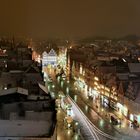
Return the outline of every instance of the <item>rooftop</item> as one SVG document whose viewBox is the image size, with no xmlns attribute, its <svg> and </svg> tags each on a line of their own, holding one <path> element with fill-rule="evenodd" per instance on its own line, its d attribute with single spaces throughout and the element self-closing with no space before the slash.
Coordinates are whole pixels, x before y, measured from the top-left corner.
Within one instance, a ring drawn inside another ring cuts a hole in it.
<svg viewBox="0 0 140 140">
<path fill-rule="evenodd" d="M 0 91 L 0 96 L 2 96 L 11 94 L 16 93 L 26 95 L 28 95 L 28 90 L 20 87 L 15 87 L 17 88 L 12 88 L 1 90 Z"/>
<path fill-rule="evenodd" d="M 131 73 L 140 73 L 140 63 L 128 63 L 128 66 Z"/>
</svg>

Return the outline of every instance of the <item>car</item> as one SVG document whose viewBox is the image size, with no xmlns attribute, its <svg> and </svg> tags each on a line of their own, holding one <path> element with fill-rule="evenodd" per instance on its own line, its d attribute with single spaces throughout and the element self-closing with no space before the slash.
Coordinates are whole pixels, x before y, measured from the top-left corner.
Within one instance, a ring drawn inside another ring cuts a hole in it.
<svg viewBox="0 0 140 140">
<path fill-rule="evenodd" d="M 113 113 L 109 113 L 110 119 L 112 124 L 114 125 L 121 124 L 121 122 L 120 118 L 119 118 L 115 115 Z"/>
<path fill-rule="evenodd" d="M 138 128 L 139 126 L 138 122 L 135 120 L 132 122 L 133 127 L 134 127 Z"/>
</svg>

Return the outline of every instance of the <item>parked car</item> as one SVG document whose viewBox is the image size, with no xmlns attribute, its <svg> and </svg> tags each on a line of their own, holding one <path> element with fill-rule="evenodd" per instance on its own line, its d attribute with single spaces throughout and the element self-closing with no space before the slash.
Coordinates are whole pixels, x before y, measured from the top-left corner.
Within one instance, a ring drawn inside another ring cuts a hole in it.
<svg viewBox="0 0 140 140">
<path fill-rule="evenodd" d="M 137 127 L 138 129 L 139 126 L 138 122 L 135 120 L 132 122 L 133 127 Z"/>
<path fill-rule="evenodd" d="M 112 123 L 112 124 L 117 125 L 117 124 L 121 124 L 121 120 L 115 115 L 113 113 L 109 113 L 110 119 Z"/>
</svg>

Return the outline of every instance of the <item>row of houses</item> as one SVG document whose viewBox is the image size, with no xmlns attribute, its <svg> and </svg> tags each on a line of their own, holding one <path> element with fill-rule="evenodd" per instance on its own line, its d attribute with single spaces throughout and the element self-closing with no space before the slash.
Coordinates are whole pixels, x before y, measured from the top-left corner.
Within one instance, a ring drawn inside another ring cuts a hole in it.
<svg viewBox="0 0 140 140">
<path fill-rule="evenodd" d="M 68 52 L 68 59 L 67 68 L 68 72 L 72 78 L 73 78 L 77 81 L 77 85 L 83 90 L 87 97 L 91 96 L 95 101 L 96 102 L 100 102 L 102 105 L 113 109 L 120 114 L 124 115 L 126 118 L 133 122 L 134 120 L 138 122 L 140 125 L 140 108 L 139 110 L 140 102 L 140 63 L 136 61 L 128 61 L 130 62 L 124 61 L 121 56 L 121 59 L 118 55 L 118 59 L 102 60 L 98 60 L 98 57 L 94 58 L 94 60 L 76 53 L 75 53 L 71 50 L 69 51 Z"/>
<path fill-rule="evenodd" d="M 19 47 L 20 49 L 17 48 L 15 52 L 8 50 L 6 58 L 0 56 L 0 60 L 5 61 L 6 65 L 2 66 L 0 76 L 0 131 L 0 135 L 1 139 L 29 139 L 52 139 L 52 140 L 56 139 L 56 119 L 55 100 L 51 97 L 43 83 L 43 77 L 40 66 L 37 65 L 39 64 L 31 59 L 32 53 L 31 55 L 30 50 L 25 46 Z M 30 55 L 30 57 L 26 57 L 25 53 Z M 19 59 L 21 59 L 21 63 L 19 63 Z"/>
</svg>

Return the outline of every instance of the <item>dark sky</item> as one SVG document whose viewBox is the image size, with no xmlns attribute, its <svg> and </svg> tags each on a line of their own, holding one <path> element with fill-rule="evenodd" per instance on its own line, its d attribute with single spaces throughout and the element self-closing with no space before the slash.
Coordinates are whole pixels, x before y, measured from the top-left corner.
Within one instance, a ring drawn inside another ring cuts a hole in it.
<svg viewBox="0 0 140 140">
<path fill-rule="evenodd" d="M 116 37 L 125 35 L 130 34 L 135 34 L 140 35 L 140 0 L 0 0 L 0 35 L 18 36 L 47 38 L 48 37 L 75 37 L 100 36 L 109 36 Z"/>
</svg>

